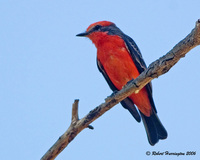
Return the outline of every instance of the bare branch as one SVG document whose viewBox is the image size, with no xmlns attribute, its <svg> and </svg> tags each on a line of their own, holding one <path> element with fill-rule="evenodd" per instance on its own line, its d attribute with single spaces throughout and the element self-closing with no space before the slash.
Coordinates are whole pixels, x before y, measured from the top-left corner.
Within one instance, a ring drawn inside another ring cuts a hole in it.
<svg viewBox="0 0 200 160">
<path fill-rule="evenodd" d="M 74 124 L 79 120 L 78 115 L 78 104 L 79 100 L 77 99 L 76 99 L 73 104 L 72 107 L 72 118 L 71 123 L 75 123 Z"/>
<path fill-rule="evenodd" d="M 86 116 L 79 120 L 78 117 L 78 100 L 75 100 L 72 111 L 72 121 L 70 126 L 68 129 L 57 141 L 47 152 L 41 159 L 42 160 L 50 160 L 54 159 L 82 130 L 86 128 L 90 128 L 89 124 L 91 123 L 115 105 L 130 95 L 135 92 L 136 93 L 152 80 L 169 71 L 171 67 L 175 65 L 180 59 L 181 58 L 193 48 L 200 44 L 200 18 L 196 23 L 196 25 L 194 29 L 181 41 L 171 50 L 165 55 L 149 65 L 149 67 L 143 72 L 134 80 L 130 81 L 128 84 L 123 87 L 123 89 L 114 94 L 113 94 L 107 98 L 106 97 L 106 102 L 103 103 L 94 109 L 89 112 Z"/>
</svg>

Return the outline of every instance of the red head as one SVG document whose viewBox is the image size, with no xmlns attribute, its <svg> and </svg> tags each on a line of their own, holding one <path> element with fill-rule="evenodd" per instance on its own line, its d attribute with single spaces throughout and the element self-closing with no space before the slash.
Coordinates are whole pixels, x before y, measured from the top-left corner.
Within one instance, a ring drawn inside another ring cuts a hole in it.
<svg viewBox="0 0 200 160">
<path fill-rule="evenodd" d="M 96 22 L 92 24 L 88 27 L 86 31 L 88 32 L 97 26 L 105 26 L 103 27 L 113 25 L 114 23 L 107 21 L 98 21 L 100 22 Z"/>
<path fill-rule="evenodd" d="M 123 34 L 119 28 L 117 28 L 115 24 L 111 22 L 107 21 L 100 21 L 95 23 L 94 23 L 89 26 L 86 31 L 86 32 L 78 34 L 77 36 L 82 36 L 90 38 L 93 42 L 94 43 L 96 44 L 98 41 L 103 39 L 107 35 L 117 35 L 119 36 Z"/>
</svg>

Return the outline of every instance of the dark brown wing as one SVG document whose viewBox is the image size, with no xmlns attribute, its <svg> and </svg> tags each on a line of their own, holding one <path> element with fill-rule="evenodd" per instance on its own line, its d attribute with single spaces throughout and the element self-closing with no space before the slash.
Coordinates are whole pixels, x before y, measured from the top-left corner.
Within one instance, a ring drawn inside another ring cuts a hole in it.
<svg viewBox="0 0 200 160">
<path fill-rule="evenodd" d="M 121 103 L 124 108 L 129 110 L 129 111 L 136 120 L 136 121 L 140 122 L 141 120 L 141 118 L 133 102 L 128 98 L 127 98 L 122 101 L 121 102 Z M 99 70 L 103 75 L 108 84 L 112 91 L 116 91 L 118 90 L 114 85 L 108 76 L 106 72 L 103 67 L 103 66 L 97 58 L 97 65 Z"/>
<path fill-rule="evenodd" d="M 147 68 L 145 63 L 143 59 L 140 51 L 133 39 L 128 36 L 124 34 L 124 35 L 121 36 L 125 42 L 127 48 L 131 56 L 133 61 L 137 68 L 139 72 L 140 73 L 141 73 Z M 148 93 L 150 102 L 152 106 L 152 107 L 156 113 L 157 113 L 154 102 L 152 96 L 152 87 L 151 83 L 149 83 L 145 86 Z"/>
<path fill-rule="evenodd" d="M 148 83 L 145 87 L 148 93 L 148 96 L 151 104 L 152 110 L 151 116 L 149 117 L 145 116 L 144 114 L 140 112 L 141 117 L 143 121 L 145 128 L 147 134 L 148 140 L 151 145 L 155 145 L 159 140 L 160 139 L 166 139 L 168 134 L 166 130 L 159 119 L 156 113 L 157 113 L 153 99 L 152 94 L 152 87 L 151 83 Z M 138 48 L 134 41 L 129 37 L 125 35 L 124 35 L 121 37 L 123 38 L 131 56 L 133 61 L 135 64 L 139 72 L 141 73 L 146 69 L 146 65 Z M 122 37 L 124 36 L 124 38 Z"/>
</svg>

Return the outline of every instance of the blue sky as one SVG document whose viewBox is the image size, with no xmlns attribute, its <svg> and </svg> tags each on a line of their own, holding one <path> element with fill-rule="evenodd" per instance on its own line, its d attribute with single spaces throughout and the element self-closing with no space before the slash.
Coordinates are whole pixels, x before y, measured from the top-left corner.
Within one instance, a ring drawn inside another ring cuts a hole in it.
<svg viewBox="0 0 200 160">
<path fill-rule="evenodd" d="M 91 23 L 102 20 L 108 20 L 113 22 L 125 33 L 134 39 L 139 47 L 147 65 L 169 51 L 174 45 L 185 37 L 194 27 L 196 21 L 200 16 L 199 8 L 200 4 L 199 0 L 188 1 L 184 0 L 168 0 L 164 1 L 152 0 L 136 1 L 126 0 L 104 1 L 81 0 L 73 1 L 31 0 L 27 1 L 23 0 L 16 1 L 12 0 L 0 1 L 0 105 L 1 109 L 0 116 L 0 156 L 2 160 L 19 159 L 27 159 L 31 160 L 40 159 L 58 138 L 62 134 L 67 130 L 71 119 L 71 105 L 75 99 L 80 99 L 79 112 L 79 117 L 83 117 L 92 109 L 104 101 L 105 97 L 112 93 L 96 66 L 96 49 L 89 39 L 76 37 L 75 35 L 84 31 Z M 139 159 L 168 159 L 173 160 L 181 158 L 174 156 L 147 156 L 145 151 L 178 152 L 197 151 L 197 156 L 182 156 L 182 159 L 199 159 L 199 135 L 200 131 L 199 122 L 199 105 L 200 87 L 198 83 L 200 76 L 199 70 L 200 46 L 191 51 L 166 74 L 153 81 L 153 94 L 159 117 L 169 133 L 168 139 L 161 141 L 153 147 L 148 144 L 145 131 L 142 123 L 137 123 L 128 112 L 118 105 L 113 108 L 93 123 L 94 130 L 84 129 L 57 158 L 58 160 L 71 159 L 93 159 L 97 160 L 124 159 L 128 160 Z"/>
</svg>

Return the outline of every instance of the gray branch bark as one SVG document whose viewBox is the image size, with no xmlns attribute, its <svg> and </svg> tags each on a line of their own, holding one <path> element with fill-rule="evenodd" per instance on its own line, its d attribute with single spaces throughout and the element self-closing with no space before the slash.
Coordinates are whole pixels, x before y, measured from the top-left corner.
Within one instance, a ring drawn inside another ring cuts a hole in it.
<svg viewBox="0 0 200 160">
<path fill-rule="evenodd" d="M 112 95 L 106 98 L 104 103 L 101 104 L 94 109 L 89 112 L 86 116 L 79 120 L 78 115 L 78 99 L 73 103 L 72 112 L 72 119 L 71 124 L 67 130 L 45 154 L 40 160 L 52 160 L 56 158 L 56 157 L 83 129 L 88 128 L 92 129 L 91 123 L 101 116 L 103 114 L 121 101 L 133 93 L 137 93 L 141 89 L 148 83 L 155 78 L 156 78 L 169 71 L 172 66 L 173 66 L 192 49 L 198 45 L 200 45 L 200 18 L 196 23 L 195 28 L 181 41 L 176 45 L 165 55 L 160 58 L 149 65 L 149 67 L 136 78 L 123 87 L 123 89 Z"/>
</svg>

